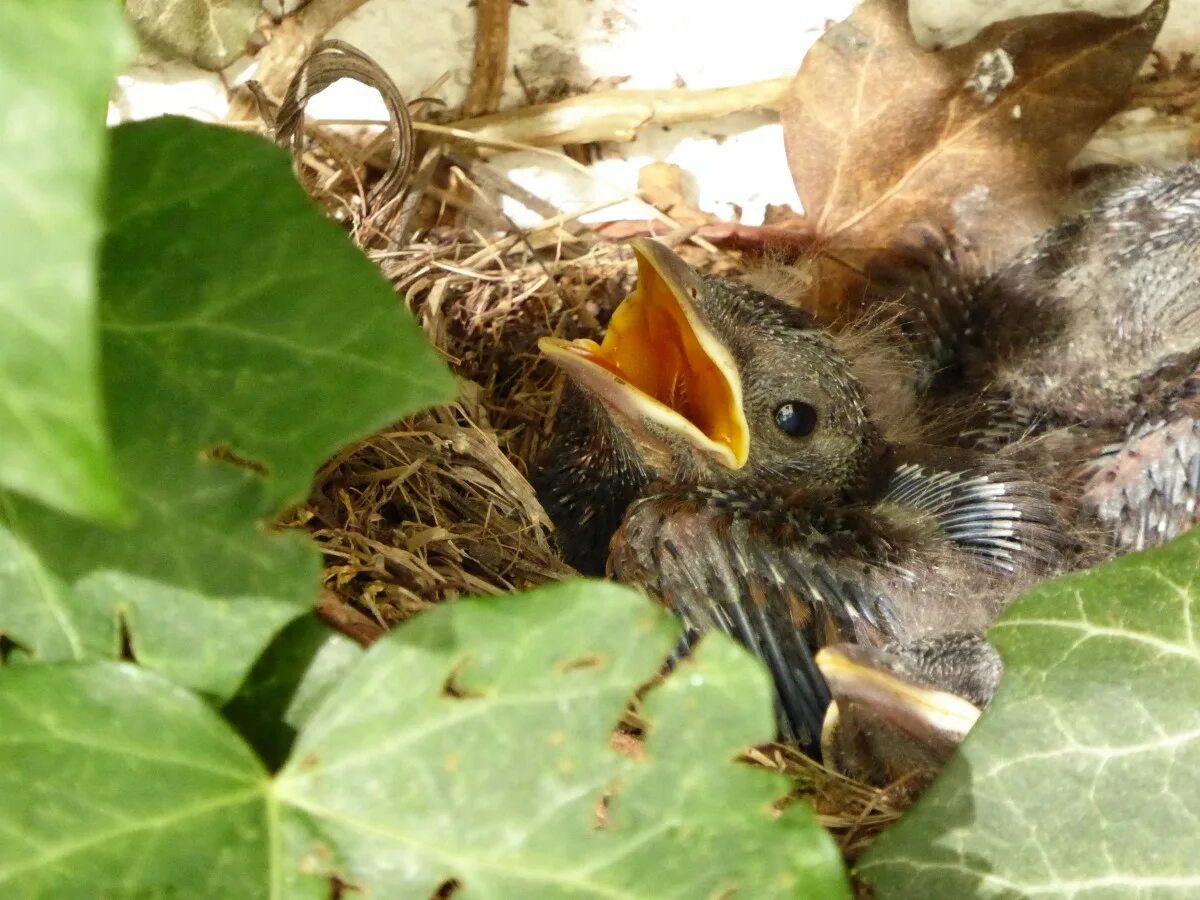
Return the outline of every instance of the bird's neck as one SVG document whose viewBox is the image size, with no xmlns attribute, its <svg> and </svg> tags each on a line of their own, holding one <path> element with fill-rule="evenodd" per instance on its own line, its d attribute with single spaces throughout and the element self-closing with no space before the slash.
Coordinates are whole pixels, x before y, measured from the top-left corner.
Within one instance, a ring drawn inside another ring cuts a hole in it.
<svg viewBox="0 0 1200 900">
<path fill-rule="evenodd" d="M 592 397 L 570 385 L 556 421 L 554 440 L 534 481 L 539 498 L 556 529 L 558 541 L 565 560 L 583 574 L 602 575 L 605 571 L 610 541 L 630 505 L 651 481 L 651 474 L 644 466 L 631 440 L 609 417 Z"/>
<path fill-rule="evenodd" d="M 890 480 L 898 462 L 896 448 L 888 442 L 872 427 L 864 436 L 864 443 L 859 455 L 860 465 L 843 487 L 843 494 L 854 500 L 869 501 L 877 498 L 887 491 Z"/>
</svg>

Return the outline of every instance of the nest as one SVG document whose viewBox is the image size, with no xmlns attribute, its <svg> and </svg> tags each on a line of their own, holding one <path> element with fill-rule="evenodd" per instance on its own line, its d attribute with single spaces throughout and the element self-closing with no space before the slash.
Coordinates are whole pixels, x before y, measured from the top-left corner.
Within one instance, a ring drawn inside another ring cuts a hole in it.
<svg viewBox="0 0 1200 900">
<path fill-rule="evenodd" d="M 552 255 L 506 237 L 490 244 L 463 231 L 445 228 L 406 246 L 373 255 L 459 379 L 459 402 L 424 411 L 342 452 L 323 467 L 302 517 L 326 553 L 325 587 L 385 627 L 431 605 L 460 596 L 500 594 L 573 575 L 554 549 L 551 526 L 527 478 L 549 438 L 564 386 L 559 371 L 539 356 L 536 345 L 541 336 L 574 337 L 597 334 L 634 283 L 635 263 L 625 248 L 602 240 Z"/>
<path fill-rule="evenodd" d="M 381 267 L 459 377 L 459 402 L 424 411 L 342 452 L 320 470 L 306 513 L 307 524 L 326 554 L 326 587 L 385 627 L 435 603 L 465 595 L 499 594 L 567 577 L 573 571 L 556 555 L 549 522 L 526 477 L 544 447 L 563 387 L 556 371 L 537 356 L 536 339 L 547 334 L 571 336 L 594 333 L 628 287 L 633 264 L 613 245 L 598 246 L 574 260 L 546 261 L 525 245 L 506 252 L 444 229 L 438 237 L 382 254 Z"/>
<path fill-rule="evenodd" d="M 440 144 L 394 154 L 383 177 L 367 163 L 377 148 L 367 135 L 356 148 L 353 140 L 306 126 L 298 108 L 307 94 L 294 86 L 276 115 L 258 98 L 280 141 L 291 145 L 315 199 L 344 222 L 361 247 L 371 255 L 457 376 L 460 396 L 454 404 L 424 410 L 336 454 L 318 473 L 309 499 L 289 520 L 307 527 L 323 551 L 325 592 L 319 608 L 325 618 L 364 643 L 420 610 L 461 596 L 502 594 L 574 575 L 555 550 L 552 527 L 527 478 L 545 448 L 565 385 L 557 369 L 538 356 L 537 339 L 549 335 L 568 338 L 597 335 L 634 284 L 636 265 L 627 249 L 548 209 L 546 227 L 521 233 L 500 213 L 497 193 L 536 203 L 495 171 Z M 803 795 L 853 858 L 909 798 L 904 784 L 883 791 L 854 783 L 783 746 L 771 744 L 746 751 L 746 762 L 785 773 L 795 785 L 792 798 Z M 348 73 L 388 94 L 396 91 L 384 74 L 350 48 L 327 42 L 307 62 L 314 85 Z M 700 269 L 726 275 L 738 272 L 737 257 L 715 254 L 704 239 L 686 243 L 691 231 L 659 213 L 682 256 Z M 405 106 L 393 102 L 394 130 L 411 140 Z M 390 179 L 402 188 L 393 196 L 377 189 Z"/>
<path fill-rule="evenodd" d="M 522 243 L 486 243 L 464 232 L 443 228 L 435 236 L 379 255 L 381 267 L 458 376 L 460 395 L 456 404 L 425 410 L 337 454 L 319 473 L 303 517 L 325 553 L 326 602 L 346 605 L 384 628 L 434 604 L 460 596 L 502 594 L 575 574 L 556 554 L 551 526 L 527 478 L 549 438 L 564 385 L 558 370 L 539 357 L 535 342 L 544 334 L 571 337 L 598 334 L 616 305 L 632 288 L 636 266 L 626 248 L 599 240 L 571 254 L 546 255 Z M 856 856 L 879 830 L 898 815 L 908 796 L 903 784 L 883 791 L 847 780 L 790 749 L 771 744 L 747 752 L 748 762 L 784 773 L 837 837 L 848 857 Z M 686 251 L 696 265 L 713 268 L 703 251 Z"/>
</svg>

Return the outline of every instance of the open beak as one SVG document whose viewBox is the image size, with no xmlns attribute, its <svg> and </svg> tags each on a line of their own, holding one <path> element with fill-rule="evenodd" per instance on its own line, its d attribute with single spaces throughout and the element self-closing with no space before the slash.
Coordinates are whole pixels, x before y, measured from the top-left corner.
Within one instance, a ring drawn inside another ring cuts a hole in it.
<svg viewBox="0 0 1200 900">
<path fill-rule="evenodd" d="M 544 338 L 539 341 L 540 350 L 617 415 L 643 428 L 648 425 L 682 438 L 731 470 L 743 467 L 749 454 L 749 433 L 743 410 L 741 380 L 730 352 L 702 321 L 694 303 L 702 287 L 701 277 L 666 246 L 646 239 L 630 241 L 638 262 L 637 288 L 615 310 L 603 341 Z"/>
<path fill-rule="evenodd" d="M 826 762 L 850 775 L 886 784 L 921 768 L 937 771 L 969 733 L 982 711 L 960 696 L 918 683 L 887 667 L 885 653 L 860 645 L 833 645 L 821 649 L 814 660 L 828 683 L 833 700 L 827 712 L 821 739 L 822 755 Z"/>
</svg>

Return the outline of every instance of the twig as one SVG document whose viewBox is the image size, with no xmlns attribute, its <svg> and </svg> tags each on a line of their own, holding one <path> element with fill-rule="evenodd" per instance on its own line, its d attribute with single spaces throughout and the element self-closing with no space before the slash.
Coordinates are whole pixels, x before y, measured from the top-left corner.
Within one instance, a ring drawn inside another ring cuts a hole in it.
<svg viewBox="0 0 1200 900">
<path fill-rule="evenodd" d="M 368 0 L 313 0 L 308 5 L 293 15 L 286 17 L 274 30 L 268 44 L 257 56 L 256 78 L 267 96 L 273 100 L 282 98 L 293 76 L 313 48 L 330 28 L 364 4 Z M 226 118 L 230 120 L 239 121 L 252 116 L 256 109 L 255 98 L 243 92 L 233 98 Z"/>
<path fill-rule="evenodd" d="M 384 634 L 384 629 L 330 590 L 323 590 L 315 608 L 317 616 L 335 629 L 356 641 L 362 646 L 367 647 Z"/>
<path fill-rule="evenodd" d="M 595 231 L 609 239 L 622 240 L 640 236 L 661 237 L 673 237 L 680 235 L 703 239 L 720 248 L 740 251 L 759 256 L 769 254 L 785 262 L 795 261 L 812 255 L 820 244 L 810 232 L 798 229 L 787 229 L 764 225 L 760 226 L 745 225 L 738 223 L 711 223 L 688 229 L 670 229 L 655 221 L 641 220 L 618 220 L 597 225 Z"/>
<path fill-rule="evenodd" d="M 496 138 L 489 138 L 456 128 L 425 122 L 414 122 L 413 127 L 417 131 L 460 140 L 470 144 L 477 143 L 481 145 L 519 151 L 527 151 L 554 159 L 611 190 L 616 197 L 644 206 L 653 218 L 674 228 L 681 228 L 680 223 L 635 195 L 607 182 L 589 167 L 557 150 Z M 695 237 L 691 240 L 707 252 L 715 253 L 716 249 L 711 243 L 701 237 Z"/>
<path fill-rule="evenodd" d="M 447 149 L 446 157 L 453 164 L 469 173 L 474 181 L 482 187 L 489 188 L 512 198 L 544 218 L 558 215 L 563 211 L 549 202 L 518 185 L 502 173 L 486 163 Z"/>
<path fill-rule="evenodd" d="M 436 145 L 427 149 L 413 177 L 399 209 L 388 230 L 391 234 L 394 244 L 401 246 L 411 237 L 413 221 L 419 209 L 425 191 L 432 182 L 437 167 L 442 157 L 442 148 Z"/>
<path fill-rule="evenodd" d="M 509 23 L 512 0 L 477 0 L 474 54 L 470 81 L 463 111 L 464 116 L 472 117 L 492 113 L 498 108 L 502 93 L 507 66 L 509 39 Z"/>
<path fill-rule="evenodd" d="M 388 126 L 390 139 L 386 144 L 389 154 L 383 175 L 375 185 L 368 200 L 373 204 L 386 204 L 402 191 L 410 175 L 415 153 L 413 125 L 406 103 L 389 75 L 369 57 L 354 47 L 340 40 L 327 39 L 320 42 L 299 67 L 287 87 L 285 95 L 272 119 L 267 119 L 269 100 L 260 84 L 253 80 L 247 84 L 258 102 L 262 114 L 274 131 L 277 143 L 290 147 L 297 158 L 303 152 L 305 144 L 305 108 L 308 101 L 339 79 L 351 78 L 377 91 L 389 112 Z"/>
<path fill-rule="evenodd" d="M 535 105 L 451 123 L 448 127 L 475 135 L 477 142 L 499 145 L 506 142 L 546 147 L 602 141 L 632 141 L 642 127 L 651 124 L 669 125 L 708 119 L 754 109 L 779 109 L 792 77 L 722 88 L 702 90 L 671 89 L 667 90 L 608 90 L 569 98 L 555 103 Z"/>
<path fill-rule="evenodd" d="M 512 150 L 545 149 L 559 146 L 599 141 L 626 142 L 634 140 L 639 129 L 650 124 L 670 125 L 716 118 L 735 113 L 759 109 L 778 110 L 791 79 L 783 78 L 715 89 L 609 90 L 573 97 L 554 103 L 528 106 L 442 125 L 423 121 L 413 123 L 417 130 L 459 139 L 481 155 Z M 371 119 L 328 119 L 323 124 L 370 126 L 384 123 Z M 238 117 L 231 114 L 229 124 L 241 124 Z"/>
</svg>

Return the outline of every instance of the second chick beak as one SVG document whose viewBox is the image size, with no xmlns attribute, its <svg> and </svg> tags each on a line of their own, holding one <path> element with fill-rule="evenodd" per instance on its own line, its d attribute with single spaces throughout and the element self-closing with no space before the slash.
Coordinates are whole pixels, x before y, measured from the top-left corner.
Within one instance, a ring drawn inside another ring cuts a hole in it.
<svg viewBox="0 0 1200 900">
<path fill-rule="evenodd" d="M 749 431 L 743 410 L 741 378 L 731 353 L 702 320 L 695 303 L 704 285 L 698 274 L 666 246 L 644 238 L 630 242 L 638 262 L 638 281 L 635 290 L 615 309 L 603 342 L 541 338 L 540 351 L 566 371 L 576 383 L 599 399 L 610 412 L 650 437 L 659 437 L 664 433 L 679 438 L 729 469 L 741 469 L 749 455 Z"/>
<path fill-rule="evenodd" d="M 959 745 L 982 713 L 979 708 L 958 695 L 916 682 L 888 665 L 887 654 L 867 646 L 842 644 L 823 647 L 814 660 L 829 685 L 833 700 L 827 712 L 821 739 L 822 755 L 826 764 L 854 778 L 884 785 L 915 776 L 914 788 L 937 772 Z"/>
</svg>

